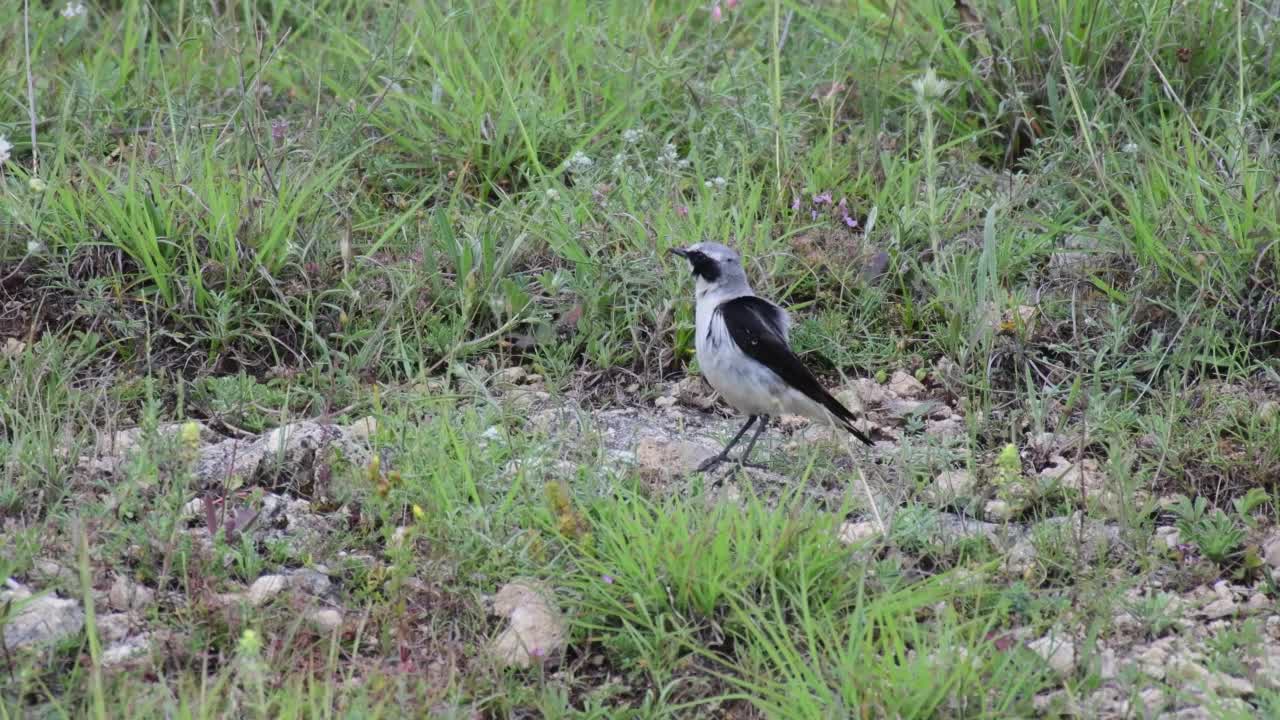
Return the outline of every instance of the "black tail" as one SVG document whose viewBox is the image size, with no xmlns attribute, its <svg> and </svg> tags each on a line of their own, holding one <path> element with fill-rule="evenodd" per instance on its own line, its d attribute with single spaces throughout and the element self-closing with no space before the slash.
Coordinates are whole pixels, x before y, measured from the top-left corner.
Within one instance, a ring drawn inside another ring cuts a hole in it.
<svg viewBox="0 0 1280 720">
<path fill-rule="evenodd" d="M 873 442 L 863 433 L 854 427 L 855 415 L 834 397 L 828 393 L 824 391 L 821 400 L 824 407 L 841 422 L 842 427 L 867 446 L 873 446 Z"/>
</svg>

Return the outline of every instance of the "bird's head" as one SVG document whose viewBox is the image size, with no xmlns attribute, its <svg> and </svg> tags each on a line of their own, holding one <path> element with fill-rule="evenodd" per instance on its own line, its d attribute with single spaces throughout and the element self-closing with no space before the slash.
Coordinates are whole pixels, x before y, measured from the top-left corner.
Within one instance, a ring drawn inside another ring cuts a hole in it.
<svg viewBox="0 0 1280 720">
<path fill-rule="evenodd" d="M 668 251 L 685 259 L 689 264 L 696 279 L 697 292 L 700 297 L 710 290 L 750 291 L 740 257 L 730 248 L 719 243 L 703 242 L 684 248 L 672 248 Z"/>
</svg>

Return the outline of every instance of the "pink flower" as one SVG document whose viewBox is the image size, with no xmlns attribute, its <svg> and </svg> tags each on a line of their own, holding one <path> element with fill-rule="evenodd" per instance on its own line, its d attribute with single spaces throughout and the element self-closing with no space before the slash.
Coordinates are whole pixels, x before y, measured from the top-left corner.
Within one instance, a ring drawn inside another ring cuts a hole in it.
<svg viewBox="0 0 1280 720">
<path fill-rule="evenodd" d="M 601 579 L 605 584 L 612 585 L 614 582 L 614 578 L 607 574 L 602 574 Z"/>
<path fill-rule="evenodd" d="M 738 0 L 725 0 L 724 5 L 726 9 L 731 10 L 738 4 Z"/>
<path fill-rule="evenodd" d="M 675 207 L 675 211 L 678 217 L 683 218 L 688 217 L 689 210 L 687 206 L 683 205 L 679 205 Z"/>
<path fill-rule="evenodd" d="M 712 7 L 711 12 L 711 16 L 714 22 L 719 22 L 722 20 L 722 11 L 721 6 L 717 3 Z"/>
</svg>

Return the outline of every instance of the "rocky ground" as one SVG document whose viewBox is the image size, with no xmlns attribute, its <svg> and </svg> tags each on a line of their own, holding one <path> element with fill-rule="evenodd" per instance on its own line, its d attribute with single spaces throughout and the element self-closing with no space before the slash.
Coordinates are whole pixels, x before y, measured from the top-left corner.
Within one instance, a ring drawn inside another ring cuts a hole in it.
<svg viewBox="0 0 1280 720">
<path fill-rule="evenodd" d="M 493 389 L 507 419 L 481 432 L 478 443 L 500 443 L 512 432 L 532 438 L 531 450 L 510 460 L 503 472 L 533 472 L 546 479 L 607 484 L 634 469 L 652 495 L 703 493 L 707 504 L 741 503 L 746 494 L 772 501 L 798 490 L 815 508 L 845 514 L 839 540 L 864 557 L 895 557 L 916 577 L 951 570 L 1003 588 L 1020 583 L 1029 596 L 1056 598 L 1057 612 L 1050 619 L 998 630 L 997 644 L 1023 646 L 1038 655 L 1061 687 L 1039 694 L 1035 705 L 1045 716 L 1202 718 L 1257 714 L 1264 694 L 1280 691 L 1280 620 L 1275 580 L 1280 577 L 1280 532 L 1262 523 L 1248 526 L 1240 543 L 1250 561 L 1227 567 L 1208 560 L 1181 528 L 1174 498 L 1152 497 L 1143 489 L 1123 495 L 1093 458 L 1077 460 L 1072 438 L 1046 434 L 991 457 L 971 457 L 962 450 L 966 420 L 945 393 L 901 372 L 881 383 L 859 379 L 839 391 L 877 444 L 865 452 L 804 419 L 783 417 L 758 450 L 769 470 L 727 468 L 703 478 L 693 468 L 716 452 L 739 424 L 694 377 L 670 385 L 643 402 L 598 409 L 546 392 L 538 378 L 517 367 L 501 374 Z M 164 619 L 198 607 L 240 614 L 271 604 L 288 608 L 309 632 L 349 637 L 363 621 L 362 610 L 349 604 L 356 577 L 385 567 L 413 530 L 407 525 L 392 530 L 381 553 L 334 546 L 340 529 L 360 521 L 360 508 L 331 492 L 335 456 L 354 469 L 395 465 L 396 447 L 372 442 L 379 421 L 371 416 L 345 425 L 317 420 L 296 422 L 257 436 L 225 437 L 199 422 L 160 425 L 154 437 L 171 442 L 193 468 L 177 531 L 206 554 L 217 555 L 213 536 L 283 549 L 284 556 L 242 582 L 205 587 L 199 599 L 170 589 L 164 568 L 104 574 L 76 561 L 73 538 L 55 538 L 30 567 L 5 579 L 0 604 L 8 610 L 2 634 L 6 653 L 39 653 L 84 633 L 91 614 L 105 672 L 159 668 L 191 642 Z M 485 653 L 499 666 L 554 664 L 569 640 L 568 624 L 546 580 L 512 578 L 485 602 L 496 621 Z M 145 446 L 140 428 L 105 433 L 77 464 L 87 486 L 133 492 L 122 480 Z M 86 501 L 120 509 L 134 502 L 109 491 Z"/>
</svg>

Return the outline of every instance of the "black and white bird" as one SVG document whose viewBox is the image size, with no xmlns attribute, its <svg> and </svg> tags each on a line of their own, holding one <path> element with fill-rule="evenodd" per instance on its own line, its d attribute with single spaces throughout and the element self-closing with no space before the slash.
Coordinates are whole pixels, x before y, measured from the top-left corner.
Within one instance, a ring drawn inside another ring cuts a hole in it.
<svg viewBox="0 0 1280 720">
<path fill-rule="evenodd" d="M 757 427 L 738 464 L 746 465 L 753 447 L 773 416 L 788 413 L 843 428 L 868 446 L 872 441 L 854 426 L 854 414 L 827 392 L 789 346 L 790 317 L 783 308 L 755 295 L 750 286 L 740 258 L 732 249 L 717 243 L 700 243 L 684 249 L 675 248 L 669 251 L 687 260 L 696 280 L 695 343 L 698 362 L 705 379 L 732 406 L 749 417 L 744 425 L 721 452 L 700 465 L 698 471 L 705 471 L 727 460 L 729 452 L 753 425 Z"/>
</svg>

